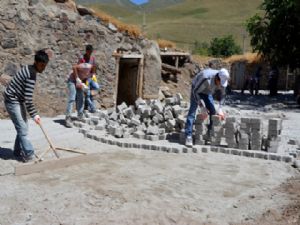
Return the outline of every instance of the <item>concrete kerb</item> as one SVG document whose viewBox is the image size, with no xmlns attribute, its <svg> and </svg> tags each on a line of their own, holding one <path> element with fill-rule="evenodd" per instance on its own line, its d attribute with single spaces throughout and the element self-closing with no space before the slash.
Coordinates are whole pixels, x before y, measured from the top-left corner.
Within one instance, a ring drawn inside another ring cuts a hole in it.
<svg viewBox="0 0 300 225">
<path fill-rule="evenodd" d="M 147 150 L 156 151 L 160 151 L 168 153 L 174 153 L 178 154 L 187 153 L 194 153 L 192 154 L 201 153 L 205 153 L 212 152 L 225 154 L 229 154 L 251 158 L 270 160 L 288 163 L 293 164 L 295 160 L 293 156 L 276 154 L 277 153 L 272 153 L 261 151 L 236 149 L 223 147 L 211 146 L 204 145 L 202 146 L 195 146 L 190 148 L 183 146 L 172 147 L 161 144 L 154 144 L 149 141 L 149 143 L 145 143 L 141 144 L 140 143 L 136 143 L 136 139 L 129 140 L 119 139 L 112 137 L 102 137 L 98 134 L 94 134 L 85 129 L 80 128 L 79 132 L 82 133 L 86 137 L 100 142 L 104 144 L 115 145 L 122 148 L 130 148 Z"/>
</svg>

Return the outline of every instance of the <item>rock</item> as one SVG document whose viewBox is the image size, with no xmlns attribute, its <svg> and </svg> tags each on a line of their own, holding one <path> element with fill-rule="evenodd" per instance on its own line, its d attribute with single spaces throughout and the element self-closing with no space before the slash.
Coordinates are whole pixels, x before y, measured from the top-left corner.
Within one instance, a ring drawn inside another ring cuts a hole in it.
<svg viewBox="0 0 300 225">
<path fill-rule="evenodd" d="M 0 21 L 0 23 L 2 23 L 7 30 L 15 30 L 16 28 L 16 24 L 12 22 L 4 20 L 2 21 Z"/>
<path fill-rule="evenodd" d="M 116 32 L 118 31 L 118 29 L 114 24 L 110 23 L 109 22 L 108 27 L 111 31 Z"/>
<path fill-rule="evenodd" d="M 81 16 L 85 16 L 89 15 L 91 16 L 95 14 L 95 11 L 89 8 L 85 7 L 81 5 L 77 5 L 77 10 Z"/>
</svg>

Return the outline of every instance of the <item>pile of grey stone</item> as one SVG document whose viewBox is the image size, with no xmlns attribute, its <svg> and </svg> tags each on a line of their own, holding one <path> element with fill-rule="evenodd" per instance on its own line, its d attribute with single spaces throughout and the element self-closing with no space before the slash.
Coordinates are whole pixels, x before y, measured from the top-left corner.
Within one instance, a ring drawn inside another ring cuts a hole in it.
<svg viewBox="0 0 300 225">
<path fill-rule="evenodd" d="M 187 111 L 187 104 L 182 98 L 181 94 L 177 94 L 173 97 L 166 98 L 163 103 L 159 100 L 144 100 L 139 98 L 135 101 L 135 105 L 131 105 L 129 106 L 124 102 L 116 107 L 111 109 L 98 111 L 99 112 L 93 114 L 86 112 L 84 113 L 85 117 L 83 120 L 84 123 L 89 125 L 89 129 L 100 130 L 105 131 L 109 134 L 117 138 L 134 138 L 150 140 L 152 141 L 165 140 L 168 134 L 179 131 L 184 127 L 185 121 L 185 115 Z M 75 121 L 74 125 L 78 127 L 82 126 L 82 122 Z"/>
<path fill-rule="evenodd" d="M 195 134 L 194 136 L 196 145 L 203 145 L 209 143 L 213 146 L 225 146 L 231 148 L 235 148 L 243 150 L 265 150 L 273 153 L 277 153 L 278 148 L 280 140 L 280 136 L 282 128 L 282 119 L 270 119 L 268 122 L 268 137 L 266 141 L 265 140 L 263 121 L 259 118 L 245 118 L 227 117 L 225 121 L 222 121 L 219 116 L 212 116 L 213 125 L 210 131 L 207 130 L 208 124 L 208 119 L 204 120 L 198 116 L 195 122 Z"/>
</svg>

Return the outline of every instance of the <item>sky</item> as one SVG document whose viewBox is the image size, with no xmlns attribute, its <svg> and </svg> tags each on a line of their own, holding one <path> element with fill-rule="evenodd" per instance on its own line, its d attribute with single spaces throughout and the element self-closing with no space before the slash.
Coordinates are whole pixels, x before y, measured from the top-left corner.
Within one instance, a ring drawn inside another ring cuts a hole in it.
<svg viewBox="0 0 300 225">
<path fill-rule="evenodd" d="M 133 4 L 140 5 L 144 4 L 145 3 L 149 2 L 149 0 L 130 0 Z"/>
</svg>

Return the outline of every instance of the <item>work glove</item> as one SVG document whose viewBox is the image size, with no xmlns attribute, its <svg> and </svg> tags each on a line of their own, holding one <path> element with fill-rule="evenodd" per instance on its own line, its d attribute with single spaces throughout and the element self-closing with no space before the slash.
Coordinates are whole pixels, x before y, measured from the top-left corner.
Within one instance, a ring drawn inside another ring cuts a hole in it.
<svg viewBox="0 0 300 225">
<path fill-rule="evenodd" d="M 38 126 L 41 122 L 41 119 L 39 115 L 35 115 L 33 119 Z"/>
<path fill-rule="evenodd" d="M 92 76 L 92 80 L 97 83 L 97 79 L 96 74 L 93 74 Z"/>
<path fill-rule="evenodd" d="M 82 79 L 76 78 L 76 88 L 78 88 L 82 89 L 82 86 L 83 84 L 81 80 Z"/>
</svg>

